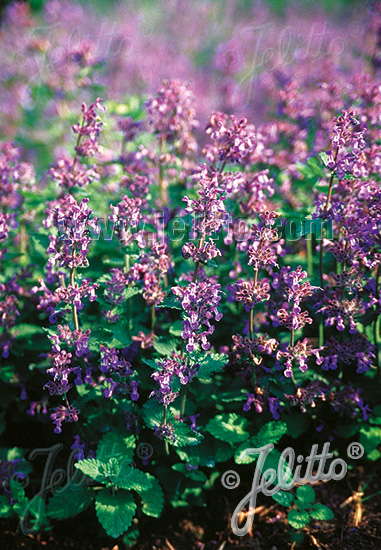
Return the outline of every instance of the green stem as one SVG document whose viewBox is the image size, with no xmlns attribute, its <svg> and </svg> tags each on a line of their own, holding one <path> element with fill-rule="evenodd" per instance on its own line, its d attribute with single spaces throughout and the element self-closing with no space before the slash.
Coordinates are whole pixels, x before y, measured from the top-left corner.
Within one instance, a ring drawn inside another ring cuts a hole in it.
<svg viewBox="0 0 381 550">
<path fill-rule="evenodd" d="M 249 336 L 250 340 L 253 340 L 254 326 L 254 308 L 251 308 L 250 310 L 249 323 Z"/>
<path fill-rule="evenodd" d="M 362 502 L 364 502 L 380 494 L 381 494 L 381 491 L 379 491 L 375 493 L 366 497 L 361 499 Z"/>
<path fill-rule="evenodd" d="M 310 238 L 306 238 L 306 242 L 307 260 L 307 265 L 308 273 L 310 277 L 313 275 L 313 258 L 312 239 L 312 235 L 309 235 Z"/>
<path fill-rule="evenodd" d="M 192 282 L 197 282 L 197 278 L 199 267 L 199 261 L 196 261 L 193 275 Z M 205 237 L 201 237 L 199 242 L 198 249 L 201 249 L 203 246 L 205 241 Z"/>
<path fill-rule="evenodd" d="M 72 309 L 73 311 L 73 315 L 75 330 L 79 330 L 79 325 L 77 308 L 73 303 Z M 70 271 L 70 285 L 73 287 L 75 283 L 74 278 L 74 269 L 73 267 Z"/>
<path fill-rule="evenodd" d="M 380 315 L 377 315 L 373 325 L 374 344 L 376 347 L 376 357 L 377 375 L 379 380 L 381 377 L 381 369 L 380 371 L 381 366 L 380 347 L 379 343 L 380 327 Z M 379 285 L 381 273 L 380 264 L 378 264 L 376 272 L 375 291 L 377 302 L 379 301 L 380 293 Z"/>
<path fill-rule="evenodd" d="M 164 405 L 163 418 L 163 425 L 166 425 L 167 415 L 167 405 Z M 165 451 L 168 456 L 169 454 L 169 445 L 167 440 L 165 440 Z"/>
<path fill-rule="evenodd" d="M 325 233 L 325 229 L 323 224 L 322 231 L 319 254 L 319 263 L 320 281 L 320 285 L 323 290 L 324 288 L 324 283 L 323 272 L 324 274 L 323 265 L 323 244 Z M 332 171 L 329 182 L 329 187 L 325 206 L 323 211 L 324 215 L 328 210 L 332 194 L 335 171 Z M 319 326 L 319 345 L 322 346 L 324 345 L 324 321 L 320 319 Z M 336 165 L 339 151 L 339 147 L 337 147 L 335 153 L 334 161 Z"/>
<path fill-rule="evenodd" d="M 180 418 L 181 420 L 184 416 L 186 404 L 187 394 L 187 386 L 185 386 L 183 390 L 181 401 L 180 412 Z"/>
<path fill-rule="evenodd" d="M 131 306 L 130 303 L 131 298 L 130 297 L 127 301 L 127 313 L 129 330 L 133 330 L 132 329 Z M 124 270 L 126 275 L 129 271 L 130 267 L 130 258 L 129 254 L 125 254 L 125 265 Z M 131 284 L 131 283 L 127 284 L 130 288 Z"/>
<path fill-rule="evenodd" d="M 160 198 L 163 205 L 166 201 L 165 191 L 164 186 L 164 172 L 163 167 L 161 163 L 161 159 L 159 157 L 159 180 Z M 163 135 L 160 136 L 159 147 L 159 153 L 161 158 L 161 154 L 162 156 L 164 145 L 164 139 L 165 139 Z"/>
</svg>

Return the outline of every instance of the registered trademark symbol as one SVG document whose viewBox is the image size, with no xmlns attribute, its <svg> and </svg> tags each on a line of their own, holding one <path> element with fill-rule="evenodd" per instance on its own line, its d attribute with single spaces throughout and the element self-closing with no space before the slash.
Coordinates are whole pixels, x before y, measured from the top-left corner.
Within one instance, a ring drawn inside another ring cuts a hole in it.
<svg viewBox="0 0 381 550">
<path fill-rule="evenodd" d="M 364 454 L 364 447 L 358 442 L 353 442 L 348 445 L 347 452 L 348 459 L 349 458 L 354 459 L 358 459 L 362 457 Z"/>
</svg>

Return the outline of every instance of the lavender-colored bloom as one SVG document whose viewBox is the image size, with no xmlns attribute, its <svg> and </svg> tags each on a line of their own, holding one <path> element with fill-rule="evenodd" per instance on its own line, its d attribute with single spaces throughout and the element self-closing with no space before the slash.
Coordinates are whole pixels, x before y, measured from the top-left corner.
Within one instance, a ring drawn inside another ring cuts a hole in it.
<svg viewBox="0 0 381 550">
<path fill-rule="evenodd" d="M 50 242 L 47 251 L 50 256 L 47 265 L 47 269 L 49 276 L 49 282 L 52 282 L 52 274 L 54 266 L 64 267 L 68 269 L 73 269 L 79 267 L 87 267 L 88 263 L 87 256 L 92 233 L 98 234 L 100 230 L 95 219 L 92 219 L 92 212 L 87 205 L 89 199 L 84 198 L 79 205 L 75 198 L 70 195 L 66 195 L 50 204 L 44 224 L 45 228 L 56 227 L 60 232 L 55 235 L 51 234 L 49 238 Z"/>
<path fill-rule="evenodd" d="M 217 153 L 218 160 L 228 162 L 241 162 L 254 150 L 256 143 L 256 139 L 252 129 L 248 127 L 246 118 L 237 121 L 233 114 L 230 117 L 230 122 L 228 125 L 228 116 L 223 113 L 217 112 L 212 114 L 206 132 L 210 135 Z"/>
<path fill-rule="evenodd" d="M 81 107 L 82 115 L 82 123 L 73 125 L 72 130 L 73 128 L 74 133 L 78 135 L 78 144 L 75 149 L 78 155 L 84 157 L 91 157 L 99 150 L 98 137 L 103 128 L 103 124 L 98 112 L 105 113 L 106 109 L 101 103 L 103 101 L 99 98 L 92 104 L 88 107 L 84 102 Z"/>
<path fill-rule="evenodd" d="M 167 405 L 174 401 L 179 394 L 179 391 L 173 391 L 172 386 L 174 382 L 178 380 L 183 385 L 189 384 L 197 374 L 199 369 L 199 364 L 190 365 L 186 359 L 179 357 L 172 357 L 157 362 L 159 370 L 153 373 L 151 377 L 159 384 L 159 388 L 150 393 L 150 397 L 155 397 L 161 403 Z"/>
<path fill-rule="evenodd" d="M 149 121 L 155 133 L 159 135 L 160 139 L 173 143 L 177 150 L 184 153 L 188 152 L 192 152 L 196 150 L 196 142 L 192 134 L 193 130 L 198 124 L 195 118 L 195 110 L 193 106 L 194 96 L 187 85 L 178 80 L 164 80 L 154 95 L 150 97 L 146 103 L 146 107 L 149 117 Z"/>
<path fill-rule="evenodd" d="M 217 310 L 220 300 L 221 286 L 212 278 L 207 279 L 197 282 L 192 282 L 186 286 L 182 286 L 172 287 L 173 294 L 179 298 L 184 312 L 184 316 L 182 334 L 182 338 L 187 341 L 186 346 L 187 351 L 191 352 L 194 351 L 196 344 L 200 344 L 203 350 L 207 350 L 211 347 L 207 337 L 214 333 L 215 327 L 210 322 L 213 318 L 217 321 L 221 320 L 222 314 Z"/>
<path fill-rule="evenodd" d="M 199 198 L 195 199 L 190 199 L 185 195 L 182 200 L 187 203 L 185 210 L 188 213 L 193 215 L 192 226 L 194 234 L 204 238 L 219 231 L 225 222 L 226 218 L 226 211 L 224 203 L 226 197 L 219 172 L 205 165 L 201 165 L 199 172 L 195 174 L 194 179 L 197 184 L 197 189 Z"/>
<path fill-rule="evenodd" d="M 121 355 L 119 351 L 114 348 L 107 348 L 102 345 L 100 346 L 101 358 L 99 368 L 102 374 L 102 378 L 106 383 L 106 387 L 104 390 L 104 395 L 107 399 L 119 393 L 129 395 L 132 401 L 137 401 L 139 398 L 139 394 L 137 390 L 139 382 L 134 379 L 135 374 L 131 364 Z"/>
<path fill-rule="evenodd" d="M 61 406 L 56 407 L 54 411 L 50 416 L 50 420 L 51 419 L 55 425 L 54 433 L 59 434 L 62 432 L 62 424 L 66 422 L 72 423 L 78 421 L 79 412 L 76 408 L 71 405 L 67 407 L 63 405 L 59 405 Z"/>
</svg>

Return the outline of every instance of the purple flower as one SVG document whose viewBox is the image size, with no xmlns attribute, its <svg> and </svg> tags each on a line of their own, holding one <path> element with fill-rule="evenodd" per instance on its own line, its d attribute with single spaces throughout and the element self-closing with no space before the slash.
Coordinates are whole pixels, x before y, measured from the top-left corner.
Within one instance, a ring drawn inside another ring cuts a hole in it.
<svg viewBox="0 0 381 550">
<path fill-rule="evenodd" d="M 104 390 L 104 397 L 109 398 L 116 394 L 125 394 L 129 395 L 132 401 L 137 401 L 139 397 L 139 394 L 137 390 L 139 384 L 137 380 L 134 379 L 135 373 L 130 363 L 121 355 L 119 351 L 114 348 L 107 348 L 102 345 L 100 346 L 101 358 L 99 368 L 103 376 L 102 377 L 106 384 L 106 388 Z"/>
<path fill-rule="evenodd" d="M 72 130 L 79 136 L 78 143 L 75 149 L 78 155 L 84 157 L 91 157 L 99 150 L 98 137 L 103 128 L 103 123 L 97 111 L 104 113 L 106 112 L 106 108 L 101 104 L 102 100 L 98 98 L 95 103 L 91 104 L 88 108 L 84 102 L 81 107 L 82 115 L 82 123 L 73 125 Z"/>
<path fill-rule="evenodd" d="M 256 145 L 256 139 L 252 129 L 248 127 L 246 118 L 237 121 L 233 114 L 230 117 L 230 124 L 228 124 L 228 117 L 225 113 L 214 112 L 211 117 L 206 132 L 210 135 L 219 160 L 227 162 L 242 162 L 248 154 L 252 152 Z"/>
<path fill-rule="evenodd" d="M 78 416 L 79 412 L 76 408 L 71 405 L 67 407 L 63 405 L 59 405 L 61 406 L 56 407 L 54 411 L 50 416 L 50 420 L 51 419 L 55 425 L 54 433 L 59 434 L 62 432 L 62 424 L 66 422 L 74 423 L 78 421 Z"/>
<path fill-rule="evenodd" d="M 206 278 L 205 280 L 197 282 L 192 282 L 186 286 L 182 286 L 172 287 L 173 294 L 179 298 L 184 312 L 184 316 L 182 334 L 182 338 L 187 341 L 186 348 L 188 352 L 193 352 L 197 344 L 200 344 L 203 350 L 207 350 L 211 347 L 207 337 L 213 333 L 215 328 L 210 322 L 213 318 L 217 321 L 221 320 L 222 314 L 217 310 L 220 300 L 221 286 L 212 278 Z"/>
</svg>

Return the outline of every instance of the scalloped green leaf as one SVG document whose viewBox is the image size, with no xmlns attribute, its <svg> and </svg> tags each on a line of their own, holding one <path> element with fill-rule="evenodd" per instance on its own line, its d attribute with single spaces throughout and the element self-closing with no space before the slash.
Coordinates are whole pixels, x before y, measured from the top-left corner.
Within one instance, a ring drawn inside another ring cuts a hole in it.
<svg viewBox="0 0 381 550">
<path fill-rule="evenodd" d="M 315 500 L 316 497 L 314 489 L 311 486 L 307 485 L 302 485 L 297 488 L 296 493 L 297 498 L 301 501 L 306 504 L 312 504 Z"/>
<path fill-rule="evenodd" d="M 257 435 L 258 440 L 262 442 L 262 445 L 265 445 L 269 443 L 277 443 L 281 438 L 281 437 L 287 433 L 287 426 L 286 422 L 276 420 L 268 423 L 261 427 Z"/>
<path fill-rule="evenodd" d="M 301 529 L 305 527 L 309 523 L 310 519 L 309 513 L 306 511 L 302 511 L 292 510 L 288 513 L 287 518 L 289 523 L 293 528 L 297 529 Z"/>
<path fill-rule="evenodd" d="M 288 491 L 284 491 L 280 490 L 272 495 L 273 500 L 274 500 L 279 504 L 284 505 L 282 506 L 288 507 L 292 505 L 294 501 L 294 497 L 292 493 Z"/>
<path fill-rule="evenodd" d="M 248 425 L 248 421 L 246 418 L 235 413 L 228 413 L 224 414 L 218 415 L 209 421 L 205 429 L 216 438 L 231 443 L 240 443 L 248 438 L 249 434 L 245 429 Z"/>
<path fill-rule="evenodd" d="M 200 361 L 200 366 L 199 371 L 197 377 L 202 380 L 206 380 L 211 378 L 214 373 L 221 371 L 226 364 L 228 359 L 226 355 L 224 354 L 210 353 L 212 354 L 205 354 L 201 357 Z"/>
<path fill-rule="evenodd" d="M 91 459 L 85 459 L 78 462 L 74 464 L 74 466 L 88 476 L 96 481 L 102 482 L 106 481 L 106 476 L 102 472 L 102 462 L 97 459 L 89 458 Z"/>
<path fill-rule="evenodd" d="M 146 491 L 150 489 L 152 485 L 152 483 L 149 477 L 146 473 L 139 470 L 129 465 L 125 465 L 123 464 L 117 476 L 111 479 L 118 487 L 129 490 L 134 490 L 138 492 L 142 491 Z"/>
<path fill-rule="evenodd" d="M 138 490 L 139 495 L 142 501 L 142 512 L 147 515 L 156 518 L 160 517 L 162 511 L 164 506 L 164 494 L 158 480 L 152 475 L 147 473 L 146 476 L 149 480 L 151 482 L 151 486 L 149 490 Z"/>
<path fill-rule="evenodd" d="M 117 538 L 128 530 L 133 520 L 136 509 L 136 504 L 132 494 L 128 492 L 119 492 L 114 495 L 107 489 L 100 490 L 96 496 L 95 507 L 97 516 L 100 523 L 108 535 L 114 538 Z"/>
<path fill-rule="evenodd" d="M 177 341 L 172 339 L 173 340 L 169 340 L 165 338 L 161 337 L 157 337 L 154 341 L 153 346 L 156 351 L 161 355 L 169 356 L 174 351 L 176 351 L 177 347 Z"/>
<path fill-rule="evenodd" d="M 316 503 L 309 512 L 312 518 L 316 520 L 325 521 L 331 520 L 334 519 L 334 514 L 331 509 L 324 505 L 319 503 Z"/>
<path fill-rule="evenodd" d="M 183 474 L 186 477 L 194 481 L 204 483 L 207 481 L 207 477 L 205 473 L 197 469 L 192 469 L 188 470 L 185 464 L 181 463 L 179 463 L 172 466 L 172 469 Z"/>
<path fill-rule="evenodd" d="M 61 520 L 76 516 L 88 508 L 91 503 L 94 499 L 94 495 L 91 489 L 83 487 L 78 487 L 73 484 L 70 484 L 62 490 L 57 491 L 49 501 L 47 508 L 47 515 L 52 518 Z"/>
<path fill-rule="evenodd" d="M 175 438 L 174 442 L 172 439 L 168 439 L 168 441 L 172 446 L 179 447 L 198 445 L 203 439 L 203 435 L 200 433 L 195 431 L 183 422 L 175 421 L 173 423 Z"/>
<path fill-rule="evenodd" d="M 127 436 L 117 431 L 113 431 L 105 434 L 102 438 L 97 447 L 96 458 L 102 462 L 105 462 L 112 458 L 127 460 L 133 461 L 135 449 L 135 436 L 131 435 Z"/>
<path fill-rule="evenodd" d="M 0 495 L 0 518 L 7 518 L 12 516 L 12 506 L 11 506 L 9 498 L 5 495 Z"/>
</svg>

